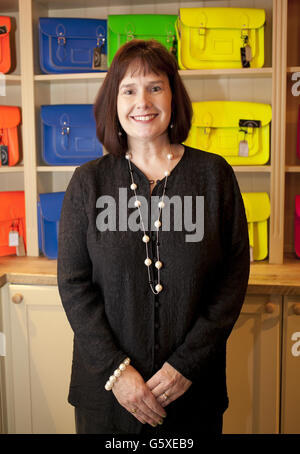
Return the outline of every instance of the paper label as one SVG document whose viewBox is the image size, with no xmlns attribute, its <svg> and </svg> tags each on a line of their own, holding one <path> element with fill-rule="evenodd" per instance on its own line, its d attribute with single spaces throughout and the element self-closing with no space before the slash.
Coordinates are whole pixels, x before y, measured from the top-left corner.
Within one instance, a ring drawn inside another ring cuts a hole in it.
<svg viewBox="0 0 300 454">
<path fill-rule="evenodd" d="M 9 233 L 9 246 L 11 247 L 15 247 L 19 246 L 19 235 L 18 231 L 11 230 Z"/>
<path fill-rule="evenodd" d="M 0 73 L 0 96 L 6 96 L 6 88 L 5 75 L 2 73 Z"/>
</svg>

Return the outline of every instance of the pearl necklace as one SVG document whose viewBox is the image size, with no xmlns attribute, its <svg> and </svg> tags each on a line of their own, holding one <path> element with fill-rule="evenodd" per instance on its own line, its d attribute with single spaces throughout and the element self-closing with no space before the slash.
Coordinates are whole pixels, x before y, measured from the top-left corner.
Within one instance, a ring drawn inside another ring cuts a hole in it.
<svg viewBox="0 0 300 454">
<path fill-rule="evenodd" d="M 147 267 L 149 283 L 152 292 L 156 295 L 162 291 L 163 287 L 160 280 L 160 270 L 164 264 L 160 261 L 159 248 L 159 229 L 161 226 L 161 221 L 160 221 L 162 209 L 165 205 L 164 200 L 163 202 L 168 177 L 171 173 L 170 168 L 171 161 L 174 156 L 171 150 L 171 144 L 170 146 L 170 150 L 166 157 L 169 161 L 169 169 L 164 172 L 165 178 L 161 200 L 158 203 L 159 212 L 158 219 L 153 223 L 156 228 L 156 253 L 157 259 L 155 265 L 158 271 L 158 282 L 155 287 L 155 290 L 153 287 L 153 282 L 151 278 L 150 272 L 150 268 L 152 261 L 149 256 L 148 243 L 150 240 L 149 236 L 146 233 L 141 211 L 140 209 L 141 203 L 137 198 L 137 192 L 136 194 L 137 184 L 134 182 L 132 169 L 131 164 L 131 152 L 126 152 L 125 157 L 128 161 L 131 178 L 131 183 L 130 188 L 134 191 L 135 199 L 134 205 L 138 208 L 142 227 L 144 235 L 143 234 L 142 240 L 145 244 L 146 252 L 146 258 L 144 263 Z"/>
</svg>

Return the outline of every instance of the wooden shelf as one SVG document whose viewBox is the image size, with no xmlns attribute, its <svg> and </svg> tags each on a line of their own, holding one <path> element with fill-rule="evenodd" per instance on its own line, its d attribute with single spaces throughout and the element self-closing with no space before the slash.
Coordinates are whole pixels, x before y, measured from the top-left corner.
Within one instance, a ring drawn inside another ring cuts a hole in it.
<svg viewBox="0 0 300 454">
<path fill-rule="evenodd" d="M 272 77 L 272 68 L 266 68 L 252 68 L 230 69 L 220 69 L 188 70 L 179 70 L 179 73 L 183 79 L 196 79 L 208 77 L 223 77 L 238 78 L 261 77 L 267 78 Z"/>
<path fill-rule="evenodd" d="M 287 67 L 287 73 L 289 73 L 300 72 L 300 66 L 290 66 L 292 67 Z"/>
<path fill-rule="evenodd" d="M 24 167 L 22 166 L 0 166 L 0 173 L 20 173 L 24 172 Z"/>
<path fill-rule="evenodd" d="M 270 173 L 271 171 L 271 166 L 233 166 L 233 170 L 236 172 L 241 173 Z M 74 172 L 77 166 L 73 166 L 69 165 L 71 166 L 38 166 L 37 169 L 38 172 Z M 299 170 L 300 172 L 300 168 L 299 166 Z"/>
<path fill-rule="evenodd" d="M 222 69 L 200 70 L 179 70 L 179 73 L 183 80 L 204 78 L 219 77 L 247 78 L 252 77 L 261 77 L 266 78 L 272 77 L 272 68 L 246 68 L 242 69 Z M 57 74 L 40 74 L 34 76 L 34 80 L 38 82 L 65 81 L 84 80 L 103 80 L 107 74 L 106 72 L 94 73 L 79 73 Z"/>
<path fill-rule="evenodd" d="M 271 171 L 271 167 L 270 165 L 267 165 L 263 166 L 233 166 L 233 170 L 236 172 L 241 173 L 258 173 L 256 172 L 263 173 L 270 173 Z"/>
<path fill-rule="evenodd" d="M 289 173 L 300 173 L 300 165 L 293 165 L 291 166 L 287 166 L 285 167 L 285 171 Z"/>
<path fill-rule="evenodd" d="M 74 172 L 77 166 L 38 166 L 37 169 L 38 172 L 43 172 L 41 173 L 48 172 Z"/>
<path fill-rule="evenodd" d="M 21 75 L 5 74 L 0 74 L 0 83 L 4 80 L 5 83 L 8 84 L 21 84 Z"/>
<path fill-rule="evenodd" d="M 105 77 L 107 73 L 106 72 L 102 72 L 100 73 L 79 73 L 57 74 L 46 74 L 36 75 L 34 76 L 34 80 L 40 82 L 62 81 L 64 82 L 68 81 L 81 80 L 94 80 L 98 81 L 100 80 L 104 80 Z"/>
</svg>

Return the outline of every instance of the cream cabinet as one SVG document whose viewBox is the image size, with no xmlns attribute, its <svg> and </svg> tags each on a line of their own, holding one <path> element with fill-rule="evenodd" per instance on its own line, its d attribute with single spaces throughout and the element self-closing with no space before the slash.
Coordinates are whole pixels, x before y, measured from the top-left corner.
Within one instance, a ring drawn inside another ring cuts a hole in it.
<svg viewBox="0 0 300 454">
<path fill-rule="evenodd" d="M 227 350 L 227 377 L 229 400 L 229 407 L 224 416 L 223 434 L 274 434 L 279 433 L 280 385 L 281 317 L 281 297 L 272 295 L 247 295 L 241 313 L 229 338 Z"/>
<path fill-rule="evenodd" d="M 28 434 L 50 434 L 75 433 L 73 407 L 67 403 L 72 357 L 72 346 L 73 334 L 62 307 L 57 286 L 40 286 L 7 284 L 2 290 L 2 304 L 3 328 L 6 338 L 7 352 L 3 362 L 5 381 L 5 400 L 4 405 L 6 412 L 4 424 L 7 433 Z"/>
<path fill-rule="evenodd" d="M 3 433 L 29 433 L 38 434 L 75 433 L 73 407 L 66 403 L 70 378 L 72 350 L 72 332 L 62 307 L 56 286 L 43 286 L 7 284 L 1 289 L 2 305 L 2 330 L 6 336 L 7 352 L 2 362 L 3 390 Z M 224 434 L 234 434 L 279 433 L 280 405 L 281 296 L 247 295 L 242 311 L 228 342 L 227 376 L 230 405 L 224 416 Z M 286 402 L 286 415 L 293 407 L 293 395 Z M 293 419 L 295 414 L 291 413 L 290 420 L 292 424 L 297 424 Z M 295 376 L 294 385 L 297 380 Z"/>
<path fill-rule="evenodd" d="M 300 434 L 300 296 L 288 296 L 284 298 L 283 315 L 283 334 L 282 361 L 282 378 L 281 393 L 282 397 L 281 418 L 281 432 L 287 434 Z"/>
</svg>

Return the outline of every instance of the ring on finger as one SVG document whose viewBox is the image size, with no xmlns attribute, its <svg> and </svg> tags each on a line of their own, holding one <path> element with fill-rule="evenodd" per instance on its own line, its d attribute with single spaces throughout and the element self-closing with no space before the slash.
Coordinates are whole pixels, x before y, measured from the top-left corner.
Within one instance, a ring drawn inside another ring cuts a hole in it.
<svg viewBox="0 0 300 454">
<path fill-rule="evenodd" d="M 165 392 L 161 395 L 163 396 L 165 401 L 169 398 L 168 394 Z"/>
<path fill-rule="evenodd" d="M 132 409 L 131 412 L 133 414 L 135 414 L 137 410 L 136 409 Z"/>
</svg>

